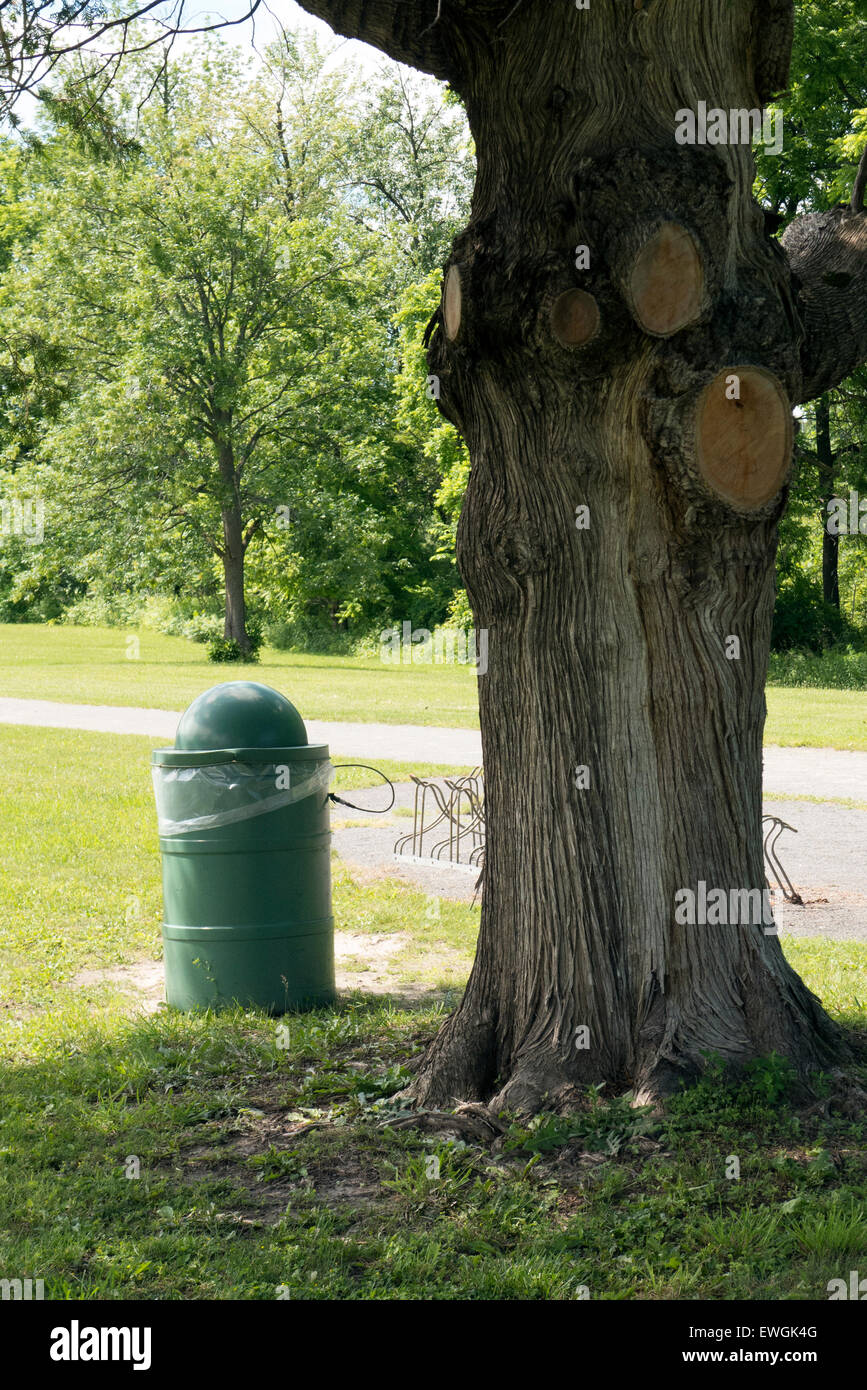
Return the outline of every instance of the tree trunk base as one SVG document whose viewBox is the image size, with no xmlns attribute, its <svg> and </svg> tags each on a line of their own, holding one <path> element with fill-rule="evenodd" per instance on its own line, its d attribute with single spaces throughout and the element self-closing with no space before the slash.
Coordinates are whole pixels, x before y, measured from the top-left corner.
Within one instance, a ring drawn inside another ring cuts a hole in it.
<svg viewBox="0 0 867 1390">
<path fill-rule="evenodd" d="M 497 1030 L 498 1009 L 479 1005 L 472 979 L 463 1000 L 432 1041 L 412 1083 L 401 1094 L 423 1109 L 441 1109 L 480 1102 L 494 1117 L 508 1111 L 525 1117 L 542 1111 L 562 1112 L 578 1107 L 591 1086 L 608 1086 L 620 1094 L 631 1090 L 635 1106 L 656 1105 L 699 1079 L 712 1059 L 721 1057 L 734 1076 L 750 1061 L 775 1054 L 789 1062 L 804 1094 L 811 1095 L 810 1073 L 833 1070 L 852 1056 L 843 1031 L 829 1019 L 816 999 L 785 962 L 780 951 L 782 972 L 771 970 L 744 981 L 735 1043 L 703 1046 L 701 1038 L 691 1033 L 677 1004 L 660 1000 L 637 1037 L 632 1062 L 619 1066 L 597 1052 L 575 1050 L 571 1030 L 556 1028 L 543 1039 L 531 1041 L 512 1056 Z"/>
</svg>

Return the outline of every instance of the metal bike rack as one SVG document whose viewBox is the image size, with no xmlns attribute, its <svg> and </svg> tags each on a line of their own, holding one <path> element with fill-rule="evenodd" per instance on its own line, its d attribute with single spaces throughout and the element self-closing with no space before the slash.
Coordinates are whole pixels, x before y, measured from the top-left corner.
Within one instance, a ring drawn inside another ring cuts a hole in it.
<svg viewBox="0 0 867 1390">
<path fill-rule="evenodd" d="M 394 855 L 422 862 L 483 867 L 485 852 L 484 769 L 477 767 L 467 776 L 455 779 L 427 779 L 411 776 L 415 787 L 412 831 L 398 839 L 394 847 Z M 795 905 L 803 905 L 803 901 L 782 864 L 777 849 L 778 840 L 784 829 L 798 834 L 796 829 L 776 816 L 764 815 L 762 821 L 768 828 L 764 831 L 763 850 L 767 869 L 779 885 L 785 899 Z"/>
<path fill-rule="evenodd" d="M 478 867 L 483 863 L 485 844 L 483 773 L 480 766 L 467 776 L 455 779 L 434 780 L 411 776 L 415 785 L 412 832 L 399 838 L 394 847 L 394 855 L 418 861 Z"/>
<path fill-rule="evenodd" d="M 796 890 L 778 857 L 776 847 L 777 841 L 783 830 L 789 830 L 793 833 L 799 832 L 776 816 L 764 815 L 761 821 L 770 823 L 764 837 L 764 855 L 767 866 L 775 877 L 786 900 L 797 905 L 803 905 L 803 900 Z"/>
</svg>

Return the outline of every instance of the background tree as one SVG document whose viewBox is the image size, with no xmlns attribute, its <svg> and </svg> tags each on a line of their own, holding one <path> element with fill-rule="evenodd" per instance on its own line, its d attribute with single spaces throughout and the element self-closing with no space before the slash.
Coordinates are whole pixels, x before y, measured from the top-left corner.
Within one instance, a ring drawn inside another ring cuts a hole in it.
<svg viewBox="0 0 867 1390">
<path fill-rule="evenodd" d="M 309 12 L 452 85 L 465 100 L 479 168 L 469 225 L 453 246 L 429 365 L 443 382 L 440 405 L 468 442 L 472 466 L 458 537 L 460 563 L 478 626 L 491 629 L 489 673 L 479 684 L 489 832 L 479 949 L 466 994 L 425 1058 L 412 1092 L 433 1104 L 460 1095 L 530 1109 L 589 1082 L 631 1079 L 639 1096 L 657 1095 L 697 1072 L 709 1050 L 735 1062 L 776 1050 L 803 1071 L 839 1056 L 839 1035 L 761 925 L 695 927 L 675 921 L 675 894 L 700 883 L 735 892 L 762 888 L 761 757 L 765 681 L 774 593 L 774 550 L 792 452 L 791 407 L 829 391 L 867 357 L 867 215 L 843 210 L 804 216 L 789 227 L 780 252 L 752 195 L 754 159 L 746 143 L 682 147 L 674 139 L 678 110 L 698 106 L 752 109 L 786 87 L 794 12 L 788 0 L 653 0 L 643 5 L 597 0 L 588 8 L 508 0 L 303 0 Z M 576 506 L 588 508 L 590 529 L 575 529 Z"/>
<path fill-rule="evenodd" d="M 250 180 L 275 203 L 264 240 L 235 241 L 240 258 L 250 253 L 253 291 L 286 299 L 271 329 L 268 373 L 287 384 L 281 430 L 258 438 L 256 469 L 245 468 L 245 518 L 260 522 L 244 553 L 245 592 L 274 640 L 318 647 L 407 619 L 427 627 L 440 622 L 458 584 L 453 553 L 457 474 L 445 509 L 435 501 L 455 450 L 453 430 L 441 422 L 421 380 L 406 371 L 407 357 L 421 361 L 423 335 L 439 290 L 424 267 L 444 250 L 466 210 L 471 153 L 461 108 L 453 103 L 444 119 L 437 84 L 382 69 L 372 89 L 322 63 L 328 56 L 285 33 L 257 67 L 241 68 L 212 42 L 163 70 L 155 87 L 150 67 L 133 64 L 82 118 L 79 86 L 70 103 L 65 84 L 44 95 L 44 129 L 17 150 L 26 171 L 26 208 L 35 229 L 29 240 L 11 234 L 3 291 L 10 430 L 6 460 L 17 459 L 20 484 L 42 488 L 53 514 L 44 546 L 22 553 L 8 551 L 6 617 L 54 616 L 73 600 L 73 615 L 128 620 L 137 595 L 173 594 L 169 629 L 205 635 L 211 619 L 188 619 L 192 608 L 210 608 L 224 585 L 220 516 L 202 488 L 201 469 L 212 455 L 199 415 L 177 394 L 178 372 L 195 361 L 208 326 L 179 328 L 152 293 L 173 294 L 214 219 L 248 194 Z M 300 308 L 287 294 L 300 254 L 269 281 L 274 236 L 291 223 L 303 240 L 307 228 L 324 257 L 350 241 L 364 256 L 350 278 L 322 279 Z M 166 194 L 161 171 L 171 163 L 170 193 L 187 201 L 166 253 L 166 235 L 152 236 L 154 211 Z M 294 325 L 309 323 L 318 306 L 328 311 L 327 361 L 313 359 Z M 50 435 L 32 407 L 49 378 L 58 399 L 68 401 Z M 79 586 L 34 596 L 70 566 Z M 26 439 L 18 427 L 26 415 L 38 425 Z M 9 224 L 14 232 L 14 189 L 9 185 Z M 109 498 L 113 525 L 103 523 Z M 246 292 L 235 276 L 234 298 Z M 221 166 L 212 178 L 208 158 Z"/>
<path fill-rule="evenodd" d="M 374 81 L 364 81 L 365 101 L 356 144 L 345 166 L 348 182 L 363 191 L 370 217 L 399 252 L 395 267 L 406 283 L 412 283 L 440 268 L 452 240 L 464 220 L 472 191 L 474 160 L 463 111 L 456 99 L 444 98 L 439 84 L 388 64 L 381 68 Z"/>
<path fill-rule="evenodd" d="M 81 86 L 82 111 L 87 109 L 96 94 L 98 101 L 111 88 L 125 60 L 132 55 L 155 54 L 154 81 L 163 76 L 177 37 L 225 29 L 255 19 L 263 0 L 253 0 L 233 19 L 205 17 L 183 0 L 146 0 L 145 4 L 119 2 L 108 7 L 103 0 L 7 0 L 0 8 L 0 114 L 17 124 L 15 107 L 23 93 L 37 93 L 59 66 L 65 66 L 84 53 L 92 59 Z"/>
<path fill-rule="evenodd" d="M 413 540 L 428 550 L 446 583 L 432 582 L 428 589 L 429 605 L 417 601 L 404 616 L 420 626 L 434 627 L 442 618 L 447 594 L 459 587 L 454 561 L 457 523 L 469 473 L 469 459 L 464 441 L 437 412 L 438 380 L 428 377 L 425 357 L 428 331 L 440 300 L 440 266 L 468 213 L 474 172 L 474 158 L 463 109 L 452 93 L 401 69 L 383 68 L 369 92 L 353 167 L 353 180 L 367 198 L 368 217 L 395 250 L 400 302 L 393 320 L 399 336 L 396 410 L 392 430 L 395 444 L 407 450 L 430 484 L 426 510 Z M 463 624 L 470 622 L 464 590 L 460 589 L 450 597 L 448 619 Z M 406 565 L 407 550 L 392 556 L 394 566 Z"/>
<path fill-rule="evenodd" d="M 374 78 L 350 79 L 354 113 L 338 149 L 318 153 L 332 179 L 337 173 L 348 211 L 376 241 L 381 279 L 367 284 L 366 323 L 376 323 L 377 340 L 364 339 L 355 390 L 340 401 L 341 419 L 355 421 L 354 439 L 340 439 L 333 449 L 309 458 L 292 504 L 293 525 L 271 534 L 254 559 L 254 581 L 273 607 L 282 594 L 288 629 L 306 647 L 328 641 L 328 623 L 358 635 L 404 620 L 431 628 L 440 622 L 459 582 L 454 565 L 454 526 L 466 472 L 451 472 L 461 449 L 453 429 L 439 418 L 419 366 L 423 361 L 422 336 L 439 299 L 439 277 L 432 274 L 468 209 L 473 163 L 465 117 L 456 101 L 444 107 L 439 84 L 384 64 Z"/>
<path fill-rule="evenodd" d="M 427 469 L 429 477 L 438 484 L 431 500 L 432 511 L 428 524 L 428 535 L 434 547 L 434 559 L 451 573 L 455 563 L 457 527 L 469 476 L 469 457 L 465 442 L 450 424 L 437 411 L 437 401 L 441 384 L 436 376 L 428 376 L 426 357 L 427 341 L 432 312 L 438 304 L 441 286 L 441 272 L 434 271 L 404 290 L 396 319 L 401 335 L 401 365 L 397 382 L 398 402 L 395 420 L 396 441 L 406 442 Z M 446 619 L 452 624 L 465 627 L 472 623 L 465 593 L 456 575 L 452 587 L 456 589 L 450 600 Z M 435 626 L 429 619 L 420 625 Z"/>
<path fill-rule="evenodd" d="M 318 161 L 301 153 L 314 139 L 320 156 L 327 156 L 322 112 L 340 121 L 335 91 L 309 56 L 298 78 L 308 84 L 307 110 L 289 109 L 285 81 L 278 95 L 246 91 L 236 62 L 214 49 L 203 61 L 186 60 L 168 70 L 164 102 L 148 107 L 135 134 L 141 152 L 123 161 L 96 162 L 63 138 L 39 192 L 49 200 L 48 218 L 6 290 L 19 333 L 35 335 L 46 322 L 75 379 L 76 391 L 43 442 L 44 451 L 65 474 L 80 476 L 78 504 L 100 518 L 124 489 L 135 494 L 135 508 L 119 507 L 134 523 L 164 515 L 182 533 L 195 536 L 220 560 L 225 596 L 225 637 L 249 652 L 243 572 L 248 547 L 292 491 L 289 440 L 303 452 L 311 437 L 332 429 L 337 400 L 356 388 L 372 352 L 365 339 L 364 268 L 376 245 L 343 210 Z M 310 115 L 309 87 L 320 82 L 316 119 Z M 344 442 L 352 435 L 352 416 L 340 425 Z M 22 309 L 29 300 L 31 327 L 22 322 Z M 261 127 L 270 125 L 271 141 L 261 139 Z"/>
<path fill-rule="evenodd" d="M 839 202 L 849 202 L 867 140 L 867 0 L 800 0 L 796 8 L 791 72 L 785 97 L 785 139 L 782 154 L 772 155 L 757 149 L 758 190 L 772 225 L 785 227 L 798 213 L 826 211 Z M 839 559 L 842 539 L 827 530 L 827 502 L 861 483 L 864 449 L 852 437 L 853 409 L 867 377 L 861 372 L 835 390 L 824 394 L 803 412 L 792 482 L 792 505 L 780 528 L 780 596 L 774 627 L 774 645 L 822 648 L 852 629 L 840 621 Z M 846 537 L 842 542 L 847 572 L 858 569 L 858 553 L 864 549 L 859 537 Z M 812 509 L 812 525 L 800 524 L 804 502 Z M 849 603 L 850 620 L 856 614 Z"/>
</svg>

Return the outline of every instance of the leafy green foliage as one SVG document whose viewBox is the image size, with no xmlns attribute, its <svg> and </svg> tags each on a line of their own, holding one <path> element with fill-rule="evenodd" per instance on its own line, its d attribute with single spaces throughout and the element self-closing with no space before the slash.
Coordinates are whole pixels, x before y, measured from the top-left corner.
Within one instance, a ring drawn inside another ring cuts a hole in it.
<svg viewBox="0 0 867 1390">
<path fill-rule="evenodd" d="M 255 611 L 308 637 L 408 619 L 431 627 L 441 620 L 458 584 L 435 499 L 442 482 L 441 459 L 401 419 L 406 338 L 397 303 L 442 256 L 465 213 L 473 161 L 460 108 L 444 107 L 437 85 L 384 71 L 362 99 L 314 46 L 286 35 L 259 71 L 245 68 L 229 49 L 209 41 L 169 66 L 156 85 L 146 59 L 130 62 L 93 112 L 93 132 L 61 97 L 46 102 L 44 128 L 27 153 L 8 153 L 7 274 L 0 290 L 0 371 L 10 379 L 5 456 L 0 454 L 0 489 L 14 460 L 18 484 L 51 499 L 46 545 L 58 567 L 88 591 L 173 592 L 210 612 L 221 596 L 230 553 L 244 556 L 247 591 Z"/>
<path fill-rule="evenodd" d="M 236 640 L 216 636 L 209 639 L 207 646 L 209 660 L 216 663 L 240 663 L 258 660 L 257 651 L 248 649 L 246 654 Z"/>
<path fill-rule="evenodd" d="M 776 686 L 800 687 L 859 691 L 867 689 L 867 652 L 862 650 L 834 648 L 823 652 L 821 656 L 801 650 L 794 650 L 771 654 L 769 666 L 769 682 Z"/>
<path fill-rule="evenodd" d="M 796 24 L 789 85 L 782 102 L 785 117 L 783 153 L 777 157 L 757 149 L 760 200 L 788 221 L 801 210 L 822 210 L 849 198 L 860 152 L 867 137 L 867 71 L 863 60 L 867 44 L 867 3 L 863 0 L 797 0 L 795 7 Z"/>
<path fill-rule="evenodd" d="M 784 114 L 784 149 L 778 157 L 757 148 L 757 193 L 764 206 L 785 226 L 793 217 L 849 201 L 860 155 L 867 141 L 867 71 L 863 57 L 867 43 L 867 0 L 798 0 L 790 82 L 781 102 Z M 854 630 L 867 632 L 867 548 L 861 535 L 842 536 L 839 547 L 840 617 L 831 612 L 829 595 L 823 591 L 823 532 L 827 517 L 825 501 L 830 494 L 846 498 L 852 488 L 865 492 L 867 475 L 867 378 L 863 368 L 830 395 L 831 423 L 830 458 L 823 463 L 817 448 L 815 403 L 804 411 L 787 513 L 781 523 L 778 561 L 779 593 L 772 646 L 780 652 L 798 648 L 813 652 L 851 640 Z"/>
<path fill-rule="evenodd" d="M 855 636 L 840 611 L 832 605 L 824 602 L 815 584 L 809 577 L 798 571 L 780 591 L 774 610 L 772 645 L 775 651 L 784 652 L 797 649 L 819 654 L 835 644 L 840 643 Z"/>
</svg>

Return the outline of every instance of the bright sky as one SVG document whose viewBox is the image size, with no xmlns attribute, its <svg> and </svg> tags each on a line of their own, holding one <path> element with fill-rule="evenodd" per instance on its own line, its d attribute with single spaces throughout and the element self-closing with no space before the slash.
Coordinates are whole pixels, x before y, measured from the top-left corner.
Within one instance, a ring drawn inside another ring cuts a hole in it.
<svg viewBox="0 0 867 1390">
<path fill-rule="evenodd" d="M 262 0 L 254 19 L 226 31 L 226 35 L 241 45 L 250 43 L 255 29 L 257 43 L 266 42 L 275 34 L 278 24 L 293 31 L 303 28 L 314 31 L 325 41 L 333 43 L 336 37 L 328 26 L 305 11 L 293 0 Z M 196 0 L 186 0 L 184 24 L 187 28 L 215 18 L 236 19 L 250 9 L 250 0 L 220 0 L 215 4 L 200 3 Z M 341 57 L 345 55 L 364 65 L 376 64 L 382 60 L 382 55 L 371 47 L 352 40 L 338 38 L 341 48 Z"/>
<path fill-rule="evenodd" d="M 384 61 L 384 55 L 367 45 L 335 35 L 326 24 L 310 15 L 292 0 L 263 0 L 254 18 L 221 31 L 222 37 L 248 53 L 264 47 L 276 34 L 281 26 L 294 32 L 305 30 L 317 34 L 325 45 L 339 45 L 333 60 L 336 65 L 346 60 L 363 68 L 374 68 Z M 236 20 L 248 11 L 251 0 L 219 0 L 210 4 L 201 0 L 186 0 L 183 12 L 183 29 L 192 29 L 221 19 Z M 37 104 L 35 98 L 26 93 L 16 104 L 16 113 L 25 126 L 33 120 Z M 166 11 L 177 8 L 167 2 Z"/>
</svg>

